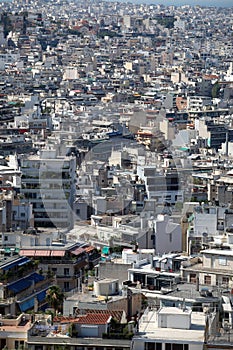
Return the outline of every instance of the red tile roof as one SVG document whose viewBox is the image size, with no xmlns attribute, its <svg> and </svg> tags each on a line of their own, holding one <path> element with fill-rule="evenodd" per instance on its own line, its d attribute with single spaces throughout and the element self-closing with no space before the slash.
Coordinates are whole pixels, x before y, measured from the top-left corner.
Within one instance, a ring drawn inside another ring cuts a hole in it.
<svg viewBox="0 0 233 350">
<path fill-rule="evenodd" d="M 100 313 L 88 313 L 85 315 L 81 315 L 75 318 L 74 317 L 64 316 L 54 317 L 54 323 L 58 324 L 59 323 L 72 323 L 85 324 L 98 325 L 105 324 L 109 322 L 111 318 L 111 316 L 110 312 L 102 314 Z"/>
<path fill-rule="evenodd" d="M 111 317 L 111 315 L 110 313 L 106 314 L 94 313 L 88 313 L 88 314 L 83 316 L 79 316 L 75 321 L 75 323 L 83 324 L 87 324 L 96 325 L 106 324 L 110 321 Z"/>
<path fill-rule="evenodd" d="M 79 317 L 81 312 L 83 313 L 83 311 L 87 314 L 93 313 L 96 314 L 110 314 L 116 321 L 121 322 L 123 315 L 123 311 L 121 310 L 98 310 L 90 309 L 80 310 L 77 308 L 75 312 L 76 313 L 76 317 Z"/>
</svg>

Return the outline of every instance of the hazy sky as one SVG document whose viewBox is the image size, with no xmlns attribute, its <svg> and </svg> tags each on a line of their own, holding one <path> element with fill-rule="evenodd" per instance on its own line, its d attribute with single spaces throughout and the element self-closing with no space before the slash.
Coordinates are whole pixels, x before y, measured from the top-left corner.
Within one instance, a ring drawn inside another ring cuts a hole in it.
<svg viewBox="0 0 233 350">
<path fill-rule="evenodd" d="M 178 6 L 187 4 L 192 5 L 210 6 L 225 7 L 233 7 L 233 0 L 131 0 L 131 2 L 139 3 L 141 2 L 154 4 L 173 5 Z"/>
</svg>

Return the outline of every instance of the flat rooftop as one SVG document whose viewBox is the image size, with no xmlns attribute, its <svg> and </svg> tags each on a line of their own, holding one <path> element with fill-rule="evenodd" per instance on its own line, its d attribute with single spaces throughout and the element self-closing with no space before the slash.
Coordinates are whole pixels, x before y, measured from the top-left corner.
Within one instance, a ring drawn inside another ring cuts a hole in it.
<svg viewBox="0 0 233 350">
<path fill-rule="evenodd" d="M 152 299 L 154 298 L 170 300 L 176 300 L 183 301 L 184 299 L 191 302 L 198 301 L 203 303 L 216 302 L 219 300 L 220 296 L 219 292 L 216 288 L 214 291 L 210 285 L 209 291 L 210 289 L 212 292 L 212 296 L 207 296 L 205 297 L 201 296 L 200 291 L 204 286 L 200 285 L 198 291 L 195 284 L 187 283 L 181 283 L 176 285 L 172 291 L 167 293 L 163 293 L 160 291 L 150 291 L 147 289 L 143 289 L 142 292 L 146 297 Z"/>
<path fill-rule="evenodd" d="M 157 326 L 157 318 L 158 310 L 152 310 L 142 316 L 139 322 L 139 332 L 136 338 L 143 338 L 156 339 L 156 341 L 166 342 L 175 341 L 183 343 L 185 342 L 198 343 L 204 343 L 205 327 L 205 314 L 198 312 L 191 312 L 191 324 L 190 329 L 185 330 L 177 328 L 162 328 Z M 176 308 L 164 308 L 164 312 L 166 312 L 166 309 L 169 309 L 168 311 L 173 313 L 175 316 L 178 309 Z M 172 312 L 170 309 L 173 309 Z"/>
</svg>

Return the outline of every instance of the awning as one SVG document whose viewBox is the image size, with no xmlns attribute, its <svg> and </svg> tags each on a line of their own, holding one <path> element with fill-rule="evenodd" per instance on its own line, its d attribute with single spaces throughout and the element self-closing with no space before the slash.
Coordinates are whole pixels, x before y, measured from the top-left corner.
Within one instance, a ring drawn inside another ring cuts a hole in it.
<svg viewBox="0 0 233 350">
<path fill-rule="evenodd" d="M 108 255 L 109 253 L 110 247 L 105 246 L 105 247 L 102 248 L 102 254 Z"/>
<path fill-rule="evenodd" d="M 92 246 L 89 246 L 85 248 L 85 251 L 88 253 L 94 250 L 96 248 Z"/>
<path fill-rule="evenodd" d="M 25 258 L 25 259 L 21 261 L 18 265 L 19 266 L 21 266 L 31 261 L 31 260 L 26 257 Z"/>
<path fill-rule="evenodd" d="M 7 288 L 15 293 L 18 293 L 28 288 L 34 283 L 36 284 L 37 283 L 43 280 L 44 280 L 45 277 L 37 273 L 33 273 L 29 276 L 21 279 L 8 285 Z"/>
<path fill-rule="evenodd" d="M 18 253 L 22 256 L 30 256 L 34 257 L 36 251 L 34 250 L 20 250 L 20 253 Z"/>
<path fill-rule="evenodd" d="M 19 307 L 22 312 L 24 312 L 34 307 L 34 298 L 32 298 L 28 300 L 19 304 Z"/>
<path fill-rule="evenodd" d="M 80 247 L 78 248 L 74 249 L 76 250 L 71 251 L 72 254 L 76 255 L 76 256 L 81 254 L 81 253 L 85 252 L 85 249 L 84 249 Z"/>
<path fill-rule="evenodd" d="M 187 147 L 182 147 L 178 150 L 185 151 L 189 151 L 189 148 Z"/>
<path fill-rule="evenodd" d="M 195 216 L 194 215 L 193 213 L 190 217 L 189 215 L 188 221 L 189 223 L 193 221 Z"/>
<path fill-rule="evenodd" d="M 28 279 L 22 279 L 18 281 L 14 283 L 13 283 L 10 285 L 8 285 L 8 289 L 14 292 L 14 293 L 18 293 L 30 287 L 32 283 L 32 281 Z"/>
<path fill-rule="evenodd" d="M 35 257 L 44 256 L 50 256 L 50 250 L 36 250 L 35 253 Z"/>
<path fill-rule="evenodd" d="M 65 255 L 65 251 L 63 250 L 55 250 L 51 251 L 51 256 L 56 256 L 59 257 L 57 256 L 61 257 Z"/>
<path fill-rule="evenodd" d="M 20 258 L 8 263 L 1 267 L 4 271 L 8 270 L 16 266 L 20 266 L 30 261 L 27 257 L 22 257 L 24 258 Z"/>
<path fill-rule="evenodd" d="M 46 290 L 42 291 L 41 292 L 37 294 L 37 299 L 39 303 L 44 300 L 45 300 L 46 296 Z"/>
</svg>

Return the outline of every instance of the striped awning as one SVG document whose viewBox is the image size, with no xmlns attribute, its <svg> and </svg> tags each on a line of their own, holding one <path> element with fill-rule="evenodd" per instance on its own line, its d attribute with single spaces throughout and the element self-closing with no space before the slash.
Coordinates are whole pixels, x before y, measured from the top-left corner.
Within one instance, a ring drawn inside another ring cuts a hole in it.
<svg viewBox="0 0 233 350">
<path fill-rule="evenodd" d="M 65 255 L 65 251 L 63 250 L 52 250 L 51 252 L 51 256 L 61 257 Z"/>
<path fill-rule="evenodd" d="M 30 256 L 34 257 L 36 251 L 31 249 L 32 250 L 20 250 L 19 255 L 24 256 Z"/>
</svg>

